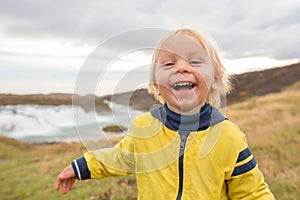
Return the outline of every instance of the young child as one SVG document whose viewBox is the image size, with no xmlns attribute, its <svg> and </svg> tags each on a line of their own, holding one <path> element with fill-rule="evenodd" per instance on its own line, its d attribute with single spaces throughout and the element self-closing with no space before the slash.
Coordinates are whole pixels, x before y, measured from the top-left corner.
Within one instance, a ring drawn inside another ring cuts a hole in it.
<svg viewBox="0 0 300 200">
<path fill-rule="evenodd" d="M 102 178 L 119 175 L 126 175 L 134 173 L 136 177 L 138 190 L 138 199 L 248 199 L 257 199 L 266 200 L 274 198 L 265 182 L 262 174 L 259 170 L 256 162 L 248 147 L 245 136 L 237 126 L 221 114 L 213 105 L 218 106 L 222 95 L 228 92 L 230 88 L 229 78 L 225 71 L 213 42 L 204 35 L 189 29 L 180 29 L 163 39 L 154 53 L 151 73 L 150 90 L 164 105 L 154 109 L 147 113 L 137 117 L 133 121 L 127 136 L 112 148 L 85 153 L 83 157 L 75 160 L 58 176 L 56 186 L 57 191 L 61 189 L 63 194 L 71 190 L 76 179 L 82 180 L 87 179 Z"/>
</svg>

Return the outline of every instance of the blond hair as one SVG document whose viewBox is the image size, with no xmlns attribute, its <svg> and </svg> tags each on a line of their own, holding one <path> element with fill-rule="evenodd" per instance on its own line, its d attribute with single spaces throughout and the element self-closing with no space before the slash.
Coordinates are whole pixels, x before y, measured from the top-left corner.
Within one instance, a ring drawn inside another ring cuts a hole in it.
<svg viewBox="0 0 300 200">
<path fill-rule="evenodd" d="M 211 88 L 206 102 L 216 106 L 220 106 L 221 98 L 225 95 L 230 92 L 231 86 L 230 77 L 227 73 L 221 61 L 217 46 L 213 39 L 206 33 L 199 33 L 193 30 L 189 29 L 179 29 L 165 38 L 161 40 L 154 52 L 152 59 L 150 81 L 148 89 L 149 93 L 154 95 L 155 98 L 163 104 L 166 100 L 159 94 L 155 87 L 155 81 L 156 83 L 155 75 L 158 59 L 160 48 L 165 41 L 177 34 L 183 34 L 195 38 L 201 44 L 205 51 L 207 55 L 211 60 L 212 63 L 215 68 L 215 76 L 218 76 L 219 85 L 218 89 Z"/>
</svg>

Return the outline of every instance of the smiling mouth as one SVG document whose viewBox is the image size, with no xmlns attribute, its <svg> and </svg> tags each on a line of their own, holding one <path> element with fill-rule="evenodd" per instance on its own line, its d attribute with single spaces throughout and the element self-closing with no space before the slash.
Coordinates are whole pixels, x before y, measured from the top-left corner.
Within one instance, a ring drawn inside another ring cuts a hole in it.
<svg viewBox="0 0 300 200">
<path fill-rule="evenodd" d="M 189 89 L 189 90 L 194 88 L 196 85 L 196 84 L 189 82 L 177 82 L 179 83 L 174 83 L 176 84 L 172 85 L 172 89 L 173 88 L 177 91 L 181 90 L 182 89 Z"/>
</svg>

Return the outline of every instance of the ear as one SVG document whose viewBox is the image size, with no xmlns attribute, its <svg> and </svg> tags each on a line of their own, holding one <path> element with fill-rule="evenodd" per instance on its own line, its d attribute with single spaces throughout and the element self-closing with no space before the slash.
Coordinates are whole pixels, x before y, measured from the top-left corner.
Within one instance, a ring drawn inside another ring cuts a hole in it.
<svg viewBox="0 0 300 200">
<path fill-rule="evenodd" d="M 153 84 L 156 91 L 158 95 L 161 95 L 159 88 L 159 85 L 156 83 Z"/>
<path fill-rule="evenodd" d="M 219 75 L 215 75 L 214 80 L 213 78 L 212 89 L 215 90 L 216 90 L 220 87 L 221 83 L 221 77 Z"/>
</svg>

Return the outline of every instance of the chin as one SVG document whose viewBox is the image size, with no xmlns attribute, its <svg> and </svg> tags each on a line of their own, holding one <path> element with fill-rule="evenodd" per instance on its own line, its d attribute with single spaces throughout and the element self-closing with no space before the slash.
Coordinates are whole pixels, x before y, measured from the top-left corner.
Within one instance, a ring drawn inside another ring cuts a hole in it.
<svg viewBox="0 0 300 200">
<path fill-rule="evenodd" d="M 195 102 L 180 102 L 180 107 L 179 105 L 181 112 L 192 112 L 196 114 L 198 111 L 199 113 L 202 106 L 201 103 Z"/>
</svg>

